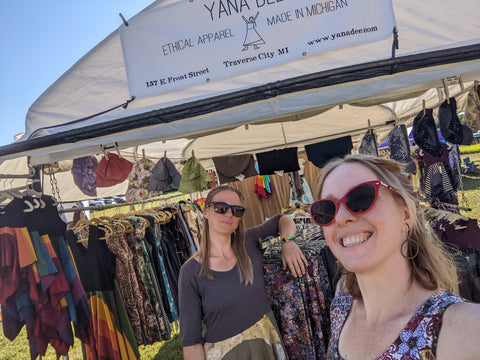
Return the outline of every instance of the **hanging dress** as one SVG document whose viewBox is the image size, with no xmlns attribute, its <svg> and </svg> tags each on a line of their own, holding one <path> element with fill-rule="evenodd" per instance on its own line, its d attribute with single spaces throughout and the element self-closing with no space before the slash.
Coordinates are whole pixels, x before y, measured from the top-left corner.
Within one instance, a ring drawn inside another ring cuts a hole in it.
<svg viewBox="0 0 480 360">
<path fill-rule="evenodd" d="M 134 333 L 126 312 L 125 306 L 120 295 L 115 278 L 115 255 L 109 251 L 106 241 L 100 239 L 105 233 L 91 224 L 88 228 L 88 242 L 85 246 L 79 242 L 71 230 L 66 233 L 67 242 L 74 258 L 82 284 L 87 295 L 92 312 L 92 320 L 95 342 L 94 346 L 85 345 L 86 360 L 95 359 L 139 359 L 140 355 L 137 346 Z"/>
<path fill-rule="evenodd" d="M 51 237 L 63 234 L 67 225 L 61 220 L 49 197 L 34 198 L 27 195 L 22 198 L 16 198 L 4 207 L 0 222 L 1 232 L 6 239 L 10 238 L 9 246 L 16 244 L 16 250 L 10 247 L 10 251 L 17 251 L 18 263 L 14 261 L 12 270 L 16 271 L 18 265 L 21 270 L 21 276 L 15 284 L 15 290 L 2 304 L 4 315 L 4 333 L 12 341 L 16 336 L 25 323 L 29 342 L 31 359 L 44 354 L 49 343 L 53 346 L 58 355 L 66 355 L 73 344 L 73 334 L 71 324 L 71 318 L 66 299 L 71 290 L 65 275 L 59 258 L 51 243 Z M 7 294 L 11 291 L 7 289 Z"/>
</svg>

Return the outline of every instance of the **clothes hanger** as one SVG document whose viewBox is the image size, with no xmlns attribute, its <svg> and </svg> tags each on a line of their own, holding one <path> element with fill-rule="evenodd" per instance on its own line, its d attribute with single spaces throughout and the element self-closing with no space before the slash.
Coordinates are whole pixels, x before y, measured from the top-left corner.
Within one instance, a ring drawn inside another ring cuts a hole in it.
<svg viewBox="0 0 480 360">
<path fill-rule="evenodd" d="M 105 232 L 105 236 L 101 237 L 98 238 L 101 240 L 106 240 L 111 236 L 114 234 L 114 230 L 112 228 L 109 224 L 101 223 L 100 222 L 97 226 L 97 227 Z"/>
<path fill-rule="evenodd" d="M 396 113 L 397 112 L 393 112 L 393 116 L 395 121 L 395 125 L 393 126 L 398 127 L 400 124 L 399 119 Z"/>
<path fill-rule="evenodd" d="M 100 146 L 102 152 L 105 159 L 105 160 L 109 160 L 108 154 L 106 150 L 106 146 L 105 148 L 101 143 Z"/>
<path fill-rule="evenodd" d="M 72 228 L 71 230 L 76 233 L 80 232 L 82 229 L 87 228 L 90 224 L 90 220 L 86 219 L 79 219 Z"/>
<path fill-rule="evenodd" d="M 112 222 L 112 220 L 109 225 L 113 230 L 114 234 L 118 235 L 122 235 L 125 234 L 126 230 L 126 228 L 124 224 L 120 221 L 116 221 Z"/>
<path fill-rule="evenodd" d="M 115 142 L 115 149 L 118 156 L 120 158 L 122 157 L 120 153 L 119 146 L 118 148 L 118 144 L 119 143 Z"/>
<path fill-rule="evenodd" d="M 444 88 L 445 96 L 446 96 L 447 104 L 450 104 L 450 98 L 448 86 L 445 78 L 443 79 L 442 80 Z"/>
<path fill-rule="evenodd" d="M 116 221 L 120 223 L 124 226 L 125 230 L 125 233 L 133 233 L 135 230 L 132 224 L 129 220 L 125 219 L 119 219 L 121 220 Z"/>
<path fill-rule="evenodd" d="M 1 191 L 0 192 L 0 203 L 6 200 L 13 200 L 15 197 L 11 194 L 8 192 L 4 190 L 3 190 Z"/>
</svg>

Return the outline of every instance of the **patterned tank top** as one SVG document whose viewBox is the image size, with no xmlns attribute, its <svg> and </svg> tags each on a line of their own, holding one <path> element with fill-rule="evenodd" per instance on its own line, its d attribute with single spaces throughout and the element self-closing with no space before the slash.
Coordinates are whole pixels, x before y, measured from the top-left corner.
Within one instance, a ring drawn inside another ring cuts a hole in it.
<svg viewBox="0 0 480 360">
<path fill-rule="evenodd" d="M 451 304 L 467 301 L 456 294 L 441 290 L 434 294 L 422 304 L 407 324 L 395 341 L 386 351 L 376 358 L 376 360 L 393 360 L 397 359 L 406 360 L 410 359 L 431 360 L 436 359 L 436 350 L 438 337 L 442 324 L 442 318 L 445 311 Z M 327 359 L 334 360 L 339 360 L 343 359 L 339 353 L 339 337 L 342 329 L 353 303 L 353 298 L 348 294 L 338 294 L 332 302 L 331 309 L 331 335 L 329 343 Z"/>
</svg>

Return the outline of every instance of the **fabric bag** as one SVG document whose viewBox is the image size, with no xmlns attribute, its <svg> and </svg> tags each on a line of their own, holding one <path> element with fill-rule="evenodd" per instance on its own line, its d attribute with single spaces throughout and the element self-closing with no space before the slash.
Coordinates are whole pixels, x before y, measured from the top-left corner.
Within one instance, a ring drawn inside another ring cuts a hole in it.
<svg viewBox="0 0 480 360">
<path fill-rule="evenodd" d="M 367 130 L 362 139 L 359 149 L 359 153 L 362 154 L 376 156 L 378 157 L 378 147 L 375 134 L 373 130 L 374 129 L 371 129 Z"/>
<path fill-rule="evenodd" d="M 435 157 L 440 157 L 442 154 L 442 148 L 440 140 L 439 140 L 437 128 L 433 116 L 433 109 L 425 109 L 425 111 L 420 111 L 414 119 L 412 132 L 415 143 L 423 150 L 427 152 L 431 155 Z"/>
<path fill-rule="evenodd" d="M 470 127 L 474 131 L 480 130 L 480 86 L 477 86 L 476 90 L 475 87 L 470 90 L 467 96 L 466 105 L 464 116 L 465 124 Z"/>
<path fill-rule="evenodd" d="M 442 135 L 447 141 L 453 144 L 464 145 L 470 145 L 473 140 L 473 133 L 471 129 L 466 125 L 462 125 L 459 118 L 457 114 L 457 107 L 455 97 L 451 97 L 448 102 L 446 99 L 439 107 L 438 115 L 440 128 Z"/>
<path fill-rule="evenodd" d="M 411 174 L 416 174 L 417 169 L 416 165 L 411 156 L 410 151 L 410 147 L 407 130 L 404 124 L 396 126 L 389 132 L 388 136 L 388 140 L 390 152 L 390 158 L 402 163 L 406 165 L 406 171 Z"/>
</svg>

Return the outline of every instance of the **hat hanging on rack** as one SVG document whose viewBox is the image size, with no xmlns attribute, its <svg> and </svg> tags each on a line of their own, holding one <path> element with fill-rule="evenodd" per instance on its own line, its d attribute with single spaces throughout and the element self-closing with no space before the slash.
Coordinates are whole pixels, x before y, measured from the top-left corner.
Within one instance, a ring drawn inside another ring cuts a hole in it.
<svg viewBox="0 0 480 360">
<path fill-rule="evenodd" d="M 102 158 L 98 164 L 96 171 L 97 187 L 109 187 L 121 183 L 126 180 L 132 169 L 133 163 L 124 158 L 119 156 L 115 153 L 106 153 Z"/>
<path fill-rule="evenodd" d="M 96 185 L 96 169 L 98 165 L 98 159 L 94 156 L 88 156 L 80 158 L 74 159 L 71 171 L 73 175 L 74 181 L 80 190 L 85 194 L 89 196 L 97 196 Z"/>
<path fill-rule="evenodd" d="M 173 191 L 178 189 L 181 179 L 181 175 L 172 162 L 172 161 L 167 158 L 165 150 L 163 158 L 160 159 L 152 170 L 152 174 L 148 186 L 148 190 L 165 191 Z"/>
</svg>

